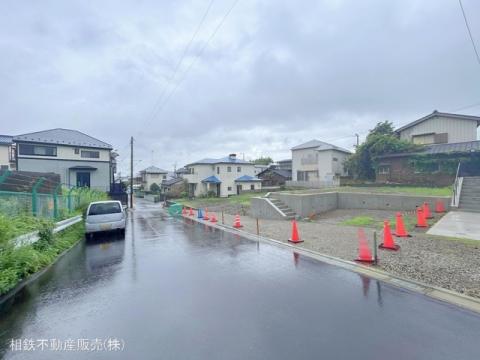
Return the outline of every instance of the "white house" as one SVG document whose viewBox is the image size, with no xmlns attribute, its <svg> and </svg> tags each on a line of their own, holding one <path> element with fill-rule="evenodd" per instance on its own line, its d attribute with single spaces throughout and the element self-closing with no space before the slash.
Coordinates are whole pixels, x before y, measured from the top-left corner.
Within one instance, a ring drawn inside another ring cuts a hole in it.
<svg viewBox="0 0 480 360">
<path fill-rule="evenodd" d="M 167 179 L 168 171 L 162 169 L 155 166 L 150 166 L 140 172 L 141 179 L 141 183 L 145 191 L 149 191 L 152 184 L 155 183 L 160 187 L 161 187 L 163 181 Z"/>
<path fill-rule="evenodd" d="M 473 141 L 477 140 L 477 129 L 480 124 L 480 117 L 476 116 L 446 113 L 442 113 L 434 110 L 431 114 L 409 123 L 397 129 L 396 132 L 401 139 L 407 140 L 417 144 L 423 144 L 460 143 Z"/>
<path fill-rule="evenodd" d="M 115 171 L 115 155 L 112 151 L 112 146 L 109 144 L 76 130 L 58 128 L 54 129 L 13 136 L 13 141 L 16 145 L 16 167 L 18 171 L 49 172 L 59 174 L 63 185 L 70 186 L 89 187 L 103 191 L 109 191 Z"/>
<path fill-rule="evenodd" d="M 13 136 L 5 135 L 0 135 L 0 170 L 15 169 L 15 147 L 13 143 Z"/>
<path fill-rule="evenodd" d="M 331 144 L 314 139 L 305 143 L 299 145 L 292 148 L 292 182 L 299 182 L 314 185 L 333 185 L 338 181 L 339 177 L 347 175 L 345 170 L 343 164 L 347 158 L 351 153 L 350 151 Z"/>
<path fill-rule="evenodd" d="M 242 160 L 236 158 L 236 154 L 231 154 L 227 157 L 219 159 L 204 159 L 185 165 L 189 173 L 182 175 L 188 182 L 189 196 L 196 196 L 205 195 L 212 191 L 216 196 L 223 197 L 238 194 L 245 191 L 253 191 L 261 189 L 261 180 L 255 177 L 255 164 Z"/>
</svg>

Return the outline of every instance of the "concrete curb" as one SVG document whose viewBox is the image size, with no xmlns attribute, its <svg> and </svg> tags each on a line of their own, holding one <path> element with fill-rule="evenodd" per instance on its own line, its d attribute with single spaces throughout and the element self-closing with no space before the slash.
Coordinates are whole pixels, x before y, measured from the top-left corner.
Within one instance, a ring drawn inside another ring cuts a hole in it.
<svg viewBox="0 0 480 360">
<path fill-rule="evenodd" d="M 439 301 L 454 305 L 475 312 L 480 313 L 480 300 L 457 292 L 397 276 L 371 266 L 368 266 L 328 255 L 277 240 L 252 234 L 245 231 L 239 230 L 224 224 L 216 224 L 193 217 L 179 215 L 183 218 L 193 220 L 198 223 L 203 224 L 234 234 L 240 234 L 241 236 L 254 241 L 261 241 L 276 245 L 276 246 L 293 250 L 298 253 L 305 256 L 358 273 L 394 286 L 402 288 L 425 295 Z"/>
</svg>

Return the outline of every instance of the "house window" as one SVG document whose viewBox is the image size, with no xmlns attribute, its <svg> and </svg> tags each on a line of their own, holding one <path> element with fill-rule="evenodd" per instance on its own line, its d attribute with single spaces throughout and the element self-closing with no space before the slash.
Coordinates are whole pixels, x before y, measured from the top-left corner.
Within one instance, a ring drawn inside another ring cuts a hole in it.
<svg viewBox="0 0 480 360">
<path fill-rule="evenodd" d="M 227 168 L 227 172 L 231 172 L 232 168 L 231 170 L 231 166 L 228 166 Z"/>
<path fill-rule="evenodd" d="M 74 150 L 74 154 L 79 154 L 79 148 L 75 148 Z"/>
<path fill-rule="evenodd" d="M 227 188 L 229 192 L 230 191 L 232 190 L 232 187 L 229 187 Z"/>
<path fill-rule="evenodd" d="M 220 174 L 220 168 L 218 165 L 216 169 L 217 170 L 217 174 Z"/>
<path fill-rule="evenodd" d="M 297 181 L 305 181 L 305 172 L 303 171 L 297 171 Z"/>
<path fill-rule="evenodd" d="M 57 148 L 52 146 L 33 145 L 27 144 L 20 144 L 19 147 L 19 154 L 22 155 L 48 156 L 57 156 Z"/>
<path fill-rule="evenodd" d="M 99 151 L 94 151 L 82 150 L 81 153 L 81 157 L 84 158 L 99 158 L 100 156 L 100 155 Z"/>
<path fill-rule="evenodd" d="M 237 172 L 241 172 L 241 167 L 239 167 L 241 166 L 237 167 Z"/>
<path fill-rule="evenodd" d="M 381 175 L 386 175 L 390 174 L 390 165 L 379 165 L 378 170 L 378 174 Z"/>
<path fill-rule="evenodd" d="M 164 181 L 167 177 L 166 175 L 163 175 L 163 176 Z"/>
<path fill-rule="evenodd" d="M 251 184 L 250 188 L 251 190 L 255 190 L 255 185 L 253 184 Z"/>
<path fill-rule="evenodd" d="M 339 159 L 335 157 L 334 156 L 332 160 L 335 162 L 339 161 L 337 160 Z"/>
<path fill-rule="evenodd" d="M 431 133 L 429 134 L 425 134 L 413 135 L 412 138 L 412 142 L 415 144 L 422 145 L 427 144 L 431 144 L 435 143 L 435 134 Z"/>
</svg>

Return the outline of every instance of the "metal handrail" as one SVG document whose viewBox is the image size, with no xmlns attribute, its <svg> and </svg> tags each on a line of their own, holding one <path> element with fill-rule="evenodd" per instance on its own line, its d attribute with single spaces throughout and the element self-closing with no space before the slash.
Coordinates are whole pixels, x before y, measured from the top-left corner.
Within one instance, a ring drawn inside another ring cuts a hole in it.
<svg viewBox="0 0 480 360">
<path fill-rule="evenodd" d="M 457 168 L 455 180 L 453 187 L 453 192 L 452 205 L 456 205 L 456 200 L 459 183 L 458 177 L 459 179 L 459 173 L 461 165 L 461 162 L 459 161 Z"/>
</svg>

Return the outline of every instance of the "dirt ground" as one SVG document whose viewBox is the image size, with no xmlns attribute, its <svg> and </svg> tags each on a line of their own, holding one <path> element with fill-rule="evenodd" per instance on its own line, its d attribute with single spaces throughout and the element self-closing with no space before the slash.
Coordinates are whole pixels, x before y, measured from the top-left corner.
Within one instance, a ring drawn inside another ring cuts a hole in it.
<svg viewBox="0 0 480 360">
<path fill-rule="evenodd" d="M 480 298 L 480 242 L 455 239 L 426 235 L 424 230 L 416 230 L 413 225 L 415 219 L 413 213 L 404 215 L 410 218 L 407 227 L 413 236 L 409 238 L 395 238 L 396 243 L 400 246 L 400 250 L 395 252 L 378 249 L 379 267 L 393 274 L 437 286 L 453 290 L 471 296 Z M 352 261 L 357 257 L 358 245 L 358 233 L 359 227 L 343 225 L 342 222 L 357 216 L 369 216 L 379 221 L 369 227 L 364 227 L 371 248 L 373 248 L 373 233 L 377 230 L 378 238 L 378 243 L 382 242 L 382 232 L 381 225 L 384 219 L 395 219 L 395 212 L 390 211 L 358 210 L 335 210 L 318 216 L 312 221 L 298 221 L 299 236 L 305 241 L 297 246 L 317 251 L 321 253 Z M 259 224 L 260 235 L 282 241 L 287 242 L 291 234 L 291 222 L 282 220 L 268 220 L 260 219 Z M 243 230 L 256 235 L 256 219 L 242 215 L 241 219 L 243 226 Z M 228 209 L 224 214 L 225 224 L 233 225 L 235 209 Z M 217 212 L 220 222 L 222 216 Z"/>
</svg>

